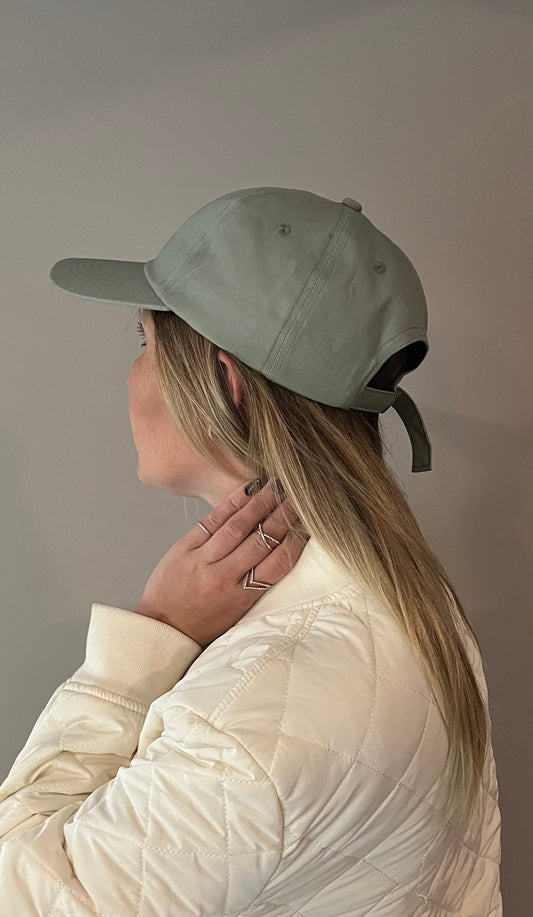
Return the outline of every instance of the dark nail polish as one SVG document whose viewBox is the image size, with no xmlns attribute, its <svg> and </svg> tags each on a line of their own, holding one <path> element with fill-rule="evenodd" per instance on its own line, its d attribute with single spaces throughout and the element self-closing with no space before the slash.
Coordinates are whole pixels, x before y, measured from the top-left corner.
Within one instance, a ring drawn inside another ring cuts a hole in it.
<svg viewBox="0 0 533 917">
<path fill-rule="evenodd" d="M 253 495 L 261 489 L 261 484 L 260 479 L 256 479 L 249 482 L 244 489 L 245 493 L 248 495 Z"/>
</svg>

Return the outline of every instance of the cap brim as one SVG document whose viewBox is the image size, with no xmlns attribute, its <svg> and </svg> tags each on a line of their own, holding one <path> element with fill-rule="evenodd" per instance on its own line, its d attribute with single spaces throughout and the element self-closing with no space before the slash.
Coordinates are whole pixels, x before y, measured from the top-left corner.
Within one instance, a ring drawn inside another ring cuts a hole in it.
<svg viewBox="0 0 533 917">
<path fill-rule="evenodd" d="M 143 307 L 153 310 L 172 311 L 158 296 L 149 283 L 144 273 L 144 262 L 138 262 L 103 259 L 81 258 L 65 258 L 54 264 L 49 275 L 52 282 L 59 288 L 68 293 L 84 298 L 126 306 Z"/>
</svg>

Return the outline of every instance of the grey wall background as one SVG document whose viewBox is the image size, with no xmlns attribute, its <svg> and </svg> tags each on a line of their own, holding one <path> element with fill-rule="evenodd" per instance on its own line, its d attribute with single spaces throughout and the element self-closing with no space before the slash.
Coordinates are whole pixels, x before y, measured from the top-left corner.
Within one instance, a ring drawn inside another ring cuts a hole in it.
<svg viewBox="0 0 533 917">
<path fill-rule="evenodd" d="M 429 542 L 437 552 L 458 589 L 484 650 L 502 809 L 502 887 L 507 917 L 523 914 L 531 896 L 531 716 L 532 422 L 531 341 L 532 239 L 531 2 L 497 2 L 344 2 L 340 0 L 224 0 L 77 2 L 28 0 L 2 4 L 0 15 L 1 119 L 1 518 L 1 780 L 5 776 L 52 692 L 81 664 L 92 601 L 133 609 L 155 564 L 209 507 L 203 500 L 180 499 L 141 484 L 136 477 L 137 457 L 129 425 L 126 375 L 139 350 L 133 311 L 69 297 L 53 287 L 47 276 L 54 261 L 71 256 L 147 260 L 154 257 L 175 229 L 204 203 L 235 188 L 262 185 L 303 188 L 340 200 L 346 195 L 359 199 L 370 219 L 405 250 L 419 271 L 428 301 L 430 352 L 422 367 L 403 381 L 421 409 L 433 446 L 433 472 L 412 475 L 409 439 L 394 410 L 384 415 L 391 459 Z"/>
</svg>

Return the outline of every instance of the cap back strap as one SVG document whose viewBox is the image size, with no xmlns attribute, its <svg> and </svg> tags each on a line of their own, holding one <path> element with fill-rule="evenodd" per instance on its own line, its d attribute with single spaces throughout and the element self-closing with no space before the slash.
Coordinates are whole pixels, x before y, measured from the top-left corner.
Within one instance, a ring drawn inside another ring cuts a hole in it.
<svg viewBox="0 0 533 917">
<path fill-rule="evenodd" d="M 412 472 L 431 471 L 431 445 L 425 425 L 415 403 L 405 390 L 397 386 L 394 392 L 383 391 L 367 386 L 358 396 L 355 403 L 351 407 L 359 410 L 383 413 L 391 406 L 396 410 L 405 426 L 410 439 L 412 450 Z"/>
</svg>

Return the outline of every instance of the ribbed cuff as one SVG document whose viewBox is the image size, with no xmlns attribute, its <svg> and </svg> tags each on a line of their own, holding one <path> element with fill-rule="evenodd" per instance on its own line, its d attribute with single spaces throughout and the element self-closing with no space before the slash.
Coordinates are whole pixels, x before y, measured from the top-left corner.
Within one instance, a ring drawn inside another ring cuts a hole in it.
<svg viewBox="0 0 533 917">
<path fill-rule="evenodd" d="M 84 662 L 69 680 L 98 686 L 149 706 L 157 698 L 172 688 L 202 651 L 202 647 L 187 635 L 156 619 L 117 607 L 93 603 L 86 641 L 86 654 Z"/>
</svg>

